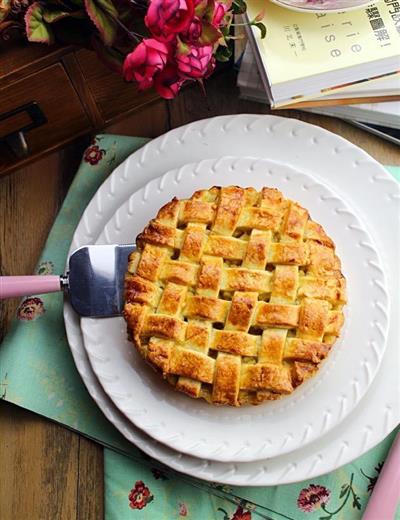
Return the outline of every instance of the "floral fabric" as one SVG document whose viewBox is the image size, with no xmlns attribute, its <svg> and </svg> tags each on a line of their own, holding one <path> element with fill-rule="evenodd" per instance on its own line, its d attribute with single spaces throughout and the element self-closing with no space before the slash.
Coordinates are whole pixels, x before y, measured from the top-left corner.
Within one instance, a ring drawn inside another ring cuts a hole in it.
<svg viewBox="0 0 400 520">
<path fill-rule="evenodd" d="M 195 480 L 175 473 L 167 468 L 144 466 L 110 450 L 105 450 L 105 507 L 107 520 L 137 519 L 142 520 L 173 520 L 183 518 L 197 520 L 360 520 L 396 432 L 393 432 L 387 439 L 355 461 L 325 476 L 290 485 L 256 488 L 235 487 L 211 483 L 211 492 L 203 486 L 198 488 Z M 400 508 L 395 519 L 400 520 Z"/>
<path fill-rule="evenodd" d="M 195 520 L 254 520 L 258 519 L 315 520 L 360 520 L 393 438 L 394 432 L 378 446 L 354 462 L 326 476 L 291 485 L 259 488 L 232 487 L 216 483 L 212 484 L 178 474 L 152 460 L 126 441 L 105 418 L 90 397 L 75 367 L 65 336 L 62 311 L 63 299 L 61 294 L 54 293 L 26 298 L 21 302 L 9 333 L 0 348 L 0 398 L 17 404 L 76 430 L 111 449 L 105 449 L 105 502 L 106 520 L 144 519 L 153 520 L 171 520 L 185 518 Z M 130 154 L 145 143 L 145 139 L 108 135 L 100 135 L 95 138 L 84 153 L 83 160 L 49 236 L 36 271 L 40 275 L 63 272 L 72 235 L 84 209 L 98 188 L 114 168 Z M 400 179 L 400 168 L 390 168 L 391 172 Z"/>
</svg>

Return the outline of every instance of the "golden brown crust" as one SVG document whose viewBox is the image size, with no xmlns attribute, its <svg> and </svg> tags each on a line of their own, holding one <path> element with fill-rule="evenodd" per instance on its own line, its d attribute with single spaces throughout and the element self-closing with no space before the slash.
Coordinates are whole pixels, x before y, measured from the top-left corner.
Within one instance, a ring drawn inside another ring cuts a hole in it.
<svg viewBox="0 0 400 520">
<path fill-rule="evenodd" d="M 213 404 L 239 406 L 245 404 L 256 404 L 288 394 L 318 371 L 319 364 L 327 357 L 343 325 L 342 307 L 346 302 L 346 286 L 334 245 L 321 226 L 311 220 L 307 210 L 287 199 L 276 189 L 264 187 L 260 193 L 253 189 L 232 186 L 198 191 L 188 200 L 174 199 L 163 207 L 137 238 L 138 250 L 130 256 L 126 275 L 124 316 L 128 326 L 129 336 L 142 356 L 180 391 L 194 398 L 202 398 Z"/>
<path fill-rule="evenodd" d="M 216 404 L 225 404 L 238 405 L 238 395 L 240 387 L 241 362 L 240 357 L 222 353 L 217 356 L 215 375 L 213 382 L 212 402 Z"/>
</svg>

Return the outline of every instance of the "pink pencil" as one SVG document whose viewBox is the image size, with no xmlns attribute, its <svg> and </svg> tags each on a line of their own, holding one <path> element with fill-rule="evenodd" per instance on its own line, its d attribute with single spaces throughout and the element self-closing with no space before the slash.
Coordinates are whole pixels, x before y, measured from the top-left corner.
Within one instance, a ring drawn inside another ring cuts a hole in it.
<svg viewBox="0 0 400 520">
<path fill-rule="evenodd" d="M 400 494 L 400 431 L 394 441 L 380 475 L 374 489 L 363 516 L 363 520 L 394 520 L 397 506 L 399 502 Z"/>
</svg>

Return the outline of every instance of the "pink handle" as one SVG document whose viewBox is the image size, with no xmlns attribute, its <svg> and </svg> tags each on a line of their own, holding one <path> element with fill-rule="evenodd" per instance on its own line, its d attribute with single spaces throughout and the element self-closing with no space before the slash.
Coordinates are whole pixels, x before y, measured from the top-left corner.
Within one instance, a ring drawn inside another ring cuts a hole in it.
<svg viewBox="0 0 400 520">
<path fill-rule="evenodd" d="M 61 291 L 60 277 L 56 275 L 36 275 L 34 276 L 8 276 L 0 277 L 0 299 L 23 296 L 26 296 L 34 294 L 40 294 Z"/>
<path fill-rule="evenodd" d="M 400 496 L 400 431 L 394 441 L 376 484 L 373 492 L 363 516 L 363 520 L 394 520 L 396 510 Z"/>
</svg>

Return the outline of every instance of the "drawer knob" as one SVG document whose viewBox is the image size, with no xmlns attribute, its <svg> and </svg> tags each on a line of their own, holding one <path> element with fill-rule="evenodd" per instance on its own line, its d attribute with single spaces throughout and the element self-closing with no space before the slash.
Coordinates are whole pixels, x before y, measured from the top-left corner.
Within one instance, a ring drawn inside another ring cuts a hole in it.
<svg viewBox="0 0 400 520">
<path fill-rule="evenodd" d="M 46 123 L 47 123 L 47 119 L 37 102 L 33 101 L 3 114 L 0 114 L 0 122 L 12 118 L 21 113 L 26 112 L 30 119 L 30 121 L 18 129 L 14 129 L 5 135 L 0 137 L 0 140 L 6 143 L 18 159 L 26 157 L 29 153 L 29 148 L 26 140 L 25 133 Z"/>
</svg>

